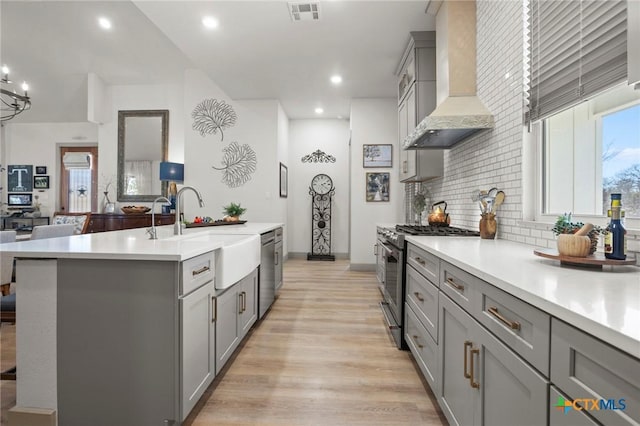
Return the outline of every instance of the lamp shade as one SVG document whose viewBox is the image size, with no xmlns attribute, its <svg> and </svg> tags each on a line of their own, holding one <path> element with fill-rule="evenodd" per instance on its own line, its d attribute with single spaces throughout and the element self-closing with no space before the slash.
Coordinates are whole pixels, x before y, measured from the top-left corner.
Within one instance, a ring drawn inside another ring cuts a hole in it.
<svg viewBox="0 0 640 426">
<path fill-rule="evenodd" d="M 160 181 L 169 181 L 181 183 L 184 181 L 184 165 L 180 163 L 166 162 L 160 162 Z"/>
</svg>

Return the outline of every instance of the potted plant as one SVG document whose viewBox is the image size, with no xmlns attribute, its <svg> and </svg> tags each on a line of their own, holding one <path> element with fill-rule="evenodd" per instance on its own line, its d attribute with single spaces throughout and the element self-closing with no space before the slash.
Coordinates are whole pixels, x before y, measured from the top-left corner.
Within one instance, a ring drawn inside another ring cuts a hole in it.
<svg viewBox="0 0 640 426">
<path fill-rule="evenodd" d="M 557 236 L 561 234 L 573 234 L 583 227 L 585 223 L 579 222 L 572 222 L 571 217 L 571 213 L 558 216 L 558 217 L 551 231 Z M 593 229 L 587 234 L 591 241 L 590 254 L 595 253 L 597 249 L 599 234 L 605 234 L 605 229 L 601 228 L 600 226 L 594 225 Z"/>
<path fill-rule="evenodd" d="M 248 209 L 242 208 L 240 204 L 232 203 L 228 205 L 223 207 L 223 212 L 226 216 L 222 219 L 225 221 L 238 221 L 240 216 Z"/>
</svg>

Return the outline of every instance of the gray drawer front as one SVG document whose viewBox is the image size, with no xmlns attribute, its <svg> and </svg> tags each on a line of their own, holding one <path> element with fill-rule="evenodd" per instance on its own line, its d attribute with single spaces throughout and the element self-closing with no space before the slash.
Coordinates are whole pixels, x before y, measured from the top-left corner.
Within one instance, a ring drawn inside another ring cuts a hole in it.
<svg viewBox="0 0 640 426">
<path fill-rule="evenodd" d="M 438 329 L 438 289 L 433 285 L 424 277 L 416 271 L 413 267 L 409 265 L 406 272 L 406 301 L 413 309 L 415 314 L 427 331 L 436 342 L 438 341 L 437 331 Z"/>
<path fill-rule="evenodd" d="M 440 260 L 435 256 L 409 243 L 407 246 L 407 256 L 406 254 L 407 263 L 411 265 L 419 272 L 434 284 L 437 285 L 439 277 L 439 268 Z"/>
<path fill-rule="evenodd" d="M 640 423 L 640 360 L 618 350 L 583 332 L 565 323 L 554 318 L 551 323 L 551 381 L 571 399 L 588 398 L 611 400 L 620 409 L 619 399 L 624 399 L 625 409 L 590 410 L 589 413 L 600 422 L 607 425 L 636 425 Z"/>
<path fill-rule="evenodd" d="M 440 267 L 440 277 L 439 286 L 442 291 L 446 294 L 455 302 L 468 312 L 472 313 L 474 302 L 477 296 L 479 285 L 481 280 L 474 276 L 452 265 L 442 261 Z"/>
<path fill-rule="evenodd" d="M 572 409 L 565 410 L 556 408 L 557 404 L 563 404 L 565 400 L 570 400 L 567 396 L 561 393 L 553 384 L 550 388 L 550 399 L 549 404 L 550 408 L 549 425 L 552 426 L 601 426 L 601 424 L 583 412 Z"/>
<path fill-rule="evenodd" d="M 416 360 L 424 376 L 431 387 L 433 392 L 437 395 L 437 388 L 439 372 L 438 371 L 438 346 L 423 326 L 410 306 L 405 303 L 405 340 Z"/>
<path fill-rule="evenodd" d="M 513 350 L 539 370 L 545 377 L 549 378 L 550 316 L 536 308 L 501 290 L 483 281 L 478 281 L 479 289 L 476 308 L 473 313 L 474 317 L 492 332 Z"/>
<path fill-rule="evenodd" d="M 189 259 L 181 263 L 182 272 L 182 276 L 180 284 L 180 294 L 185 295 L 196 289 L 202 285 L 214 279 L 215 275 L 215 255 L 213 251 Z"/>
</svg>

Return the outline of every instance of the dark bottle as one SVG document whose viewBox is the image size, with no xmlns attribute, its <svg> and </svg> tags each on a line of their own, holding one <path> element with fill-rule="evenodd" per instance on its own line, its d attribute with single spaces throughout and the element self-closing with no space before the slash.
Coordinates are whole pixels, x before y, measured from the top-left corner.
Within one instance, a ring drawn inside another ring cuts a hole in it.
<svg viewBox="0 0 640 426">
<path fill-rule="evenodd" d="M 611 194 L 611 220 L 606 230 L 605 239 L 605 257 L 609 259 L 622 260 L 626 260 L 626 244 L 625 237 L 626 231 L 621 222 L 621 194 L 617 193 L 615 194 Z"/>
</svg>

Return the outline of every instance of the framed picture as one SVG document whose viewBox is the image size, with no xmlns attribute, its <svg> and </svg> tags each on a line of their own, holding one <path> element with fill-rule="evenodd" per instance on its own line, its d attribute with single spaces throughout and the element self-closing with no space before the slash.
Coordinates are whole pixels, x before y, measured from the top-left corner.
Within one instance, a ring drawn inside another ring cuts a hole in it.
<svg viewBox="0 0 640 426">
<path fill-rule="evenodd" d="M 8 192 L 30 192 L 34 189 L 32 187 L 33 179 L 33 165 L 7 165 L 7 176 Z"/>
<path fill-rule="evenodd" d="M 376 145 L 363 145 L 363 168 L 371 168 L 378 167 L 376 168 L 392 167 L 392 159 L 393 145 L 389 144 L 380 144 Z"/>
<path fill-rule="evenodd" d="M 288 170 L 286 166 L 282 163 L 280 163 L 280 197 L 283 198 L 287 198 L 288 194 Z"/>
<path fill-rule="evenodd" d="M 386 172 L 379 173 L 377 172 L 373 172 L 369 173 L 366 173 L 366 202 L 388 202 L 389 200 L 390 173 Z"/>
<path fill-rule="evenodd" d="M 36 189 L 49 189 L 49 176 L 34 176 L 33 179 L 33 188 Z"/>
<path fill-rule="evenodd" d="M 8 194 L 8 206 L 13 206 L 28 207 L 32 205 L 32 194 Z"/>
<path fill-rule="evenodd" d="M 47 173 L 47 167 L 45 166 L 36 166 L 35 169 L 35 174 L 38 175 L 46 175 Z"/>
</svg>

